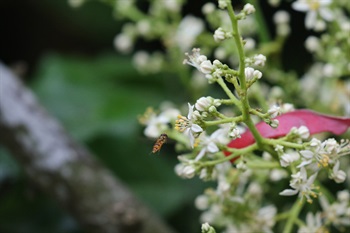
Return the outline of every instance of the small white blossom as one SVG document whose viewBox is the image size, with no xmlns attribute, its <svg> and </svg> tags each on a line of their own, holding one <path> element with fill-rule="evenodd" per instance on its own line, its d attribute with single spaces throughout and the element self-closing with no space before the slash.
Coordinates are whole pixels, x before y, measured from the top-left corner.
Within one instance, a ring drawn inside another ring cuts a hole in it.
<svg viewBox="0 0 350 233">
<path fill-rule="evenodd" d="M 255 55 L 253 59 L 254 61 L 254 63 L 252 64 L 259 66 L 264 66 L 266 61 L 266 56 L 265 56 L 261 54 L 257 54 L 259 55 Z"/>
<path fill-rule="evenodd" d="M 271 205 L 267 206 L 265 206 L 260 209 L 259 210 L 256 217 L 255 218 L 256 224 L 262 232 L 266 233 L 268 232 L 272 232 L 272 228 L 274 227 L 275 223 L 275 216 L 277 212 L 277 208 L 275 206 Z"/>
<path fill-rule="evenodd" d="M 127 53 L 130 52 L 133 47 L 132 40 L 127 34 L 121 33 L 116 36 L 114 40 L 114 45 L 117 50 L 123 53 Z"/>
<path fill-rule="evenodd" d="M 210 14 L 214 12 L 216 8 L 215 4 L 214 4 L 210 2 L 205 4 L 204 4 L 202 8 L 202 13 L 206 15 L 206 14 Z"/>
<path fill-rule="evenodd" d="M 305 42 L 305 48 L 310 52 L 317 52 L 321 47 L 320 41 L 319 38 L 318 38 L 314 36 L 311 36 L 307 37 L 307 38 Z"/>
<path fill-rule="evenodd" d="M 258 70 L 256 70 L 251 67 L 246 67 L 245 70 L 245 74 L 246 80 L 260 79 L 262 77 L 262 73 Z"/>
<path fill-rule="evenodd" d="M 282 114 L 281 107 L 278 105 L 273 105 L 269 108 L 268 113 L 271 118 L 274 118 Z"/>
<path fill-rule="evenodd" d="M 194 145 L 195 137 L 197 137 L 203 130 L 200 126 L 194 123 L 193 122 L 193 106 L 188 103 L 189 110 L 187 118 L 179 115 L 177 121 L 176 119 L 175 129 L 176 129 L 181 132 L 182 132 L 189 138 L 190 142 L 190 145 L 193 149 Z"/>
<path fill-rule="evenodd" d="M 243 12 L 247 15 L 254 13 L 256 11 L 254 6 L 252 4 L 248 3 L 244 5 L 242 12 Z"/>
<path fill-rule="evenodd" d="M 218 0 L 218 5 L 220 9 L 224 9 L 227 8 L 227 3 L 228 5 L 227 0 Z"/>
<path fill-rule="evenodd" d="M 280 160 L 280 163 L 282 167 L 286 167 L 290 165 L 292 165 L 290 164 L 298 160 L 299 160 L 300 157 L 298 153 L 292 151 L 288 153 L 284 153 L 281 157 Z"/>
<path fill-rule="evenodd" d="M 197 161 L 201 159 L 207 153 L 215 153 L 219 151 L 219 149 L 217 145 L 215 145 L 219 142 L 216 140 L 218 140 L 217 136 L 222 133 L 220 131 L 223 129 L 220 129 L 216 131 L 210 136 L 208 137 L 205 136 L 201 137 L 201 140 L 200 145 L 202 148 L 199 153 L 196 157 L 195 160 Z"/>
<path fill-rule="evenodd" d="M 256 43 L 254 39 L 250 38 L 246 38 L 245 41 L 244 48 L 247 50 L 252 50 L 256 47 Z"/>
<path fill-rule="evenodd" d="M 185 54 L 189 59 L 190 60 L 186 59 L 183 62 L 183 64 L 188 64 L 196 68 L 201 72 L 205 74 L 210 74 L 214 68 L 211 62 L 212 61 L 207 60 L 207 57 L 203 55 L 200 54 L 200 49 L 196 48 L 195 47 L 192 51 L 192 55 L 185 53 Z"/>
<path fill-rule="evenodd" d="M 177 164 L 175 167 L 175 171 L 177 175 L 183 178 L 185 178 L 190 179 L 194 177 L 195 173 L 195 168 L 193 166 L 181 164 Z"/>
<path fill-rule="evenodd" d="M 226 38 L 226 32 L 220 27 L 216 30 L 215 31 L 213 36 L 215 41 L 218 42 L 224 41 Z"/>
<path fill-rule="evenodd" d="M 166 109 L 158 115 L 157 115 L 150 109 L 146 110 L 145 116 L 140 117 L 140 121 L 143 125 L 147 125 L 144 131 L 145 136 L 152 138 L 157 138 L 162 133 L 169 128 L 168 124 L 176 119 L 177 116 L 179 115 L 180 111 L 174 108 L 170 108 Z"/>
<path fill-rule="evenodd" d="M 338 159 L 332 170 L 332 173 L 330 175 L 330 179 L 332 179 L 337 183 L 343 183 L 345 181 L 346 177 L 346 173 L 344 171 L 340 170 L 339 171 L 340 163 Z"/>
<path fill-rule="evenodd" d="M 195 106 L 197 110 L 202 111 L 208 111 L 210 107 L 217 107 L 221 105 L 220 101 L 209 96 L 207 97 L 202 97 L 196 101 L 196 102 Z"/>
<path fill-rule="evenodd" d="M 151 25 L 150 21 L 146 20 L 143 19 L 143 20 L 138 21 L 136 25 L 137 30 L 139 34 L 144 36 L 148 34 L 151 30 Z"/>
<path fill-rule="evenodd" d="M 239 130 L 240 129 L 234 126 L 230 131 L 229 133 L 229 137 L 231 137 L 233 139 L 240 138 L 241 136 L 241 131 Z"/>
<path fill-rule="evenodd" d="M 322 213 L 324 218 L 326 222 L 332 223 L 335 227 L 340 228 L 346 226 L 350 226 L 349 218 L 350 214 L 350 205 L 348 197 L 345 197 L 345 199 L 341 199 L 339 198 L 340 194 L 347 196 L 349 195 L 349 191 L 345 190 L 344 190 L 337 193 L 337 200 L 330 204 L 326 197 L 322 195 L 319 199 L 323 212 Z"/>
<path fill-rule="evenodd" d="M 200 71 L 205 74 L 209 74 L 212 73 L 213 69 L 213 66 L 210 60 L 207 60 L 203 61 L 200 65 Z"/>
<path fill-rule="evenodd" d="M 200 210 L 204 210 L 208 208 L 209 206 L 209 201 L 207 196 L 205 195 L 199 195 L 195 200 L 195 204 L 196 208 Z"/>
<path fill-rule="evenodd" d="M 285 113 L 290 112 L 295 110 L 294 105 L 290 103 L 284 103 L 280 106 L 281 108 L 282 113 Z"/>
<path fill-rule="evenodd" d="M 310 133 L 309 129 L 305 126 L 302 126 L 297 129 L 297 134 L 301 137 L 299 138 L 305 139 L 309 138 L 310 134 Z"/>
<path fill-rule="evenodd" d="M 273 119 L 270 124 L 271 127 L 273 128 L 277 128 L 279 124 L 279 120 L 275 119 Z"/>
<path fill-rule="evenodd" d="M 286 170 L 280 169 L 272 169 L 270 173 L 270 177 L 269 175 L 270 180 L 276 182 L 281 180 L 282 179 L 287 177 L 288 176 L 288 172 L 287 174 Z"/>
<path fill-rule="evenodd" d="M 175 37 L 175 41 L 181 50 L 182 51 L 186 51 L 191 48 L 194 44 L 197 37 L 204 29 L 204 22 L 199 18 L 195 17 L 191 15 L 188 15 L 183 18 L 178 27 Z"/>
<path fill-rule="evenodd" d="M 299 193 L 299 197 L 306 197 L 307 201 L 311 203 L 312 202 L 311 197 L 316 197 L 317 193 L 312 189 L 315 189 L 314 182 L 317 176 L 317 173 L 315 173 L 308 178 L 307 175 L 306 169 L 303 167 L 301 167 L 300 171 L 295 174 L 291 175 L 292 179 L 290 182 L 290 186 L 294 189 L 286 189 L 281 192 L 280 191 L 280 195 L 287 196 L 295 195 Z"/>
<path fill-rule="evenodd" d="M 321 214 L 322 213 L 318 212 L 314 215 L 310 212 L 308 212 L 306 216 L 306 226 L 303 226 L 298 229 L 298 233 L 302 233 L 321 232 L 328 232 L 323 229 L 323 226 L 321 218 Z"/>
<path fill-rule="evenodd" d="M 332 2 L 332 0 L 298 0 L 292 3 L 292 8 L 297 11 L 306 12 L 305 25 L 307 29 L 322 29 L 324 28 L 319 25 L 321 21 L 324 25 L 324 20 L 328 21 L 332 21 L 334 18 L 333 12 L 330 10 L 329 6 Z"/>
<path fill-rule="evenodd" d="M 276 12 L 273 17 L 273 20 L 275 24 L 285 24 L 289 23 L 290 19 L 290 16 L 288 12 L 281 10 L 280 10 Z"/>
</svg>

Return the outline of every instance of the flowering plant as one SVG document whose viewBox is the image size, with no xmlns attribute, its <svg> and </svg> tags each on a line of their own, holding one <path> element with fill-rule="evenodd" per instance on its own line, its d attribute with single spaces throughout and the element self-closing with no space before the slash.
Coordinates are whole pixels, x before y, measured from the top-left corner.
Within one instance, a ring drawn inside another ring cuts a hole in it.
<svg viewBox="0 0 350 233">
<path fill-rule="evenodd" d="M 187 92 L 192 94 L 192 101 L 186 104 L 189 110 L 183 111 L 182 107 L 166 106 L 158 114 L 149 108 L 139 121 L 145 125 L 145 136 L 155 138 L 165 133 L 176 142 L 179 162 L 174 171 L 181 177 L 189 179 L 197 176 L 204 181 L 216 181 L 217 186 L 209 189 L 195 199 L 195 206 L 201 211 L 202 232 L 215 232 L 214 228 L 221 232 L 291 232 L 296 228 L 301 232 L 326 232 L 333 228 L 340 230 L 349 227 L 350 209 L 349 174 L 350 176 L 349 157 L 350 151 L 349 140 L 334 137 L 345 133 L 350 126 L 350 118 L 332 116 L 299 108 L 306 108 L 328 113 L 350 116 L 350 79 L 350 39 L 350 5 L 348 1 L 314 0 L 295 0 L 290 6 L 296 11 L 305 12 L 305 28 L 318 34 L 307 37 L 305 47 L 313 55 L 313 63 L 300 78 L 295 72 L 285 71 L 281 62 L 281 53 L 292 31 L 289 13 L 278 8 L 282 2 L 278 0 L 269 0 L 270 4 L 277 9 L 273 17 L 275 36 L 270 36 L 257 0 L 234 9 L 231 0 L 218 0 L 218 7 L 213 3 L 206 3 L 201 7 L 208 26 L 199 18 L 187 14 L 181 20 L 181 7 L 185 0 L 164 1 L 160 0 L 150 1 L 148 12 L 144 13 L 131 1 L 111 1 L 118 17 L 131 20 L 115 38 L 115 45 L 118 50 L 126 53 L 132 51 L 133 42 L 139 37 L 151 40 L 160 40 L 165 48 L 165 52 L 150 54 L 144 51 L 135 52 L 133 62 L 142 73 L 171 72 L 178 74 Z M 209 85 L 219 85 L 226 97 L 205 96 Z M 327 188 L 328 179 L 339 185 L 336 192 Z M 182 62 L 195 68 L 191 70 L 178 62 L 183 52 L 187 58 Z M 296 195 L 294 199 L 286 198 Z M 193 45 L 192 53 L 188 52 Z"/>
</svg>

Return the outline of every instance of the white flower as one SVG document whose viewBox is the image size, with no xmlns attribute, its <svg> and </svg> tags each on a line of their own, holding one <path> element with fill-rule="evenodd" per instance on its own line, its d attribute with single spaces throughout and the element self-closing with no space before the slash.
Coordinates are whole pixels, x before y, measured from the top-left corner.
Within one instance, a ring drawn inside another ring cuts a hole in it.
<svg viewBox="0 0 350 233">
<path fill-rule="evenodd" d="M 218 42 L 224 41 L 226 38 L 226 32 L 220 27 L 216 30 L 215 31 L 213 36 L 215 41 Z"/>
<path fill-rule="evenodd" d="M 114 45 L 117 50 L 123 53 L 127 53 L 130 52 L 133 46 L 132 42 L 132 38 L 130 38 L 127 34 L 121 33 L 116 36 L 114 40 Z"/>
<path fill-rule="evenodd" d="M 146 35 L 150 32 L 151 28 L 151 26 L 150 21 L 144 19 L 139 21 L 138 21 L 136 25 L 137 30 L 139 34 L 144 36 Z"/>
<path fill-rule="evenodd" d="M 244 5 L 242 12 L 243 12 L 247 15 L 254 13 L 256 11 L 254 6 L 252 4 L 248 3 Z"/>
<path fill-rule="evenodd" d="M 310 52 L 317 52 L 321 47 L 320 41 L 319 38 L 318 38 L 314 36 L 311 36 L 307 37 L 307 38 L 305 42 L 305 48 Z"/>
<path fill-rule="evenodd" d="M 272 229 L 275 224 L 275 216 L 277 212 L 277 208 L 275 206 L 271 205 L 267 206 L 265 206 L 260 209 L 255 217 L 256 224 L 262 231 L 260 232 L 266 232 L 264 233 L 271 232 L 272 232 Z"/>
<path fill-rule="evenodd" d="M 196 208 L 200 210 L 204 210 L 208 208 L 209 206 L 209 201 L 207 196 L 205 195 L 201 195 L 197 196 L 195 200 L 195 204 Z"/>
<path fill-rule="evenodd" d="M 225 9 L 227 6 L 227 0 L 218 0 L 218 5 L 220 9 Z"/>
<path fill-rule="evenodd" d="M 147 111 L 144 116 L 140 118 L 141 123 L 145 125 L 146 125 L 146 127 L 144 131 L 145 136 L 152 138 L 157 138 L 162 133 L 169 128 L 168 124 L 174 120 L 176 119 L 180 112 L 179 110 L 172 108 L 168 108 L 162 112 L 158 115 L 157 115 L 151 110 L 147 110 Z"/>
<path fill-rule="evenodd" d="M 260 79 L 262 77 L 262 73 L 258 70 L 256 70 L 250 67 L 246 67 L 245 70 L 245 74 L 246 80 Z"/>
<path fill-rule="evenodd" d="M 231 38 L 233 34 L 232 33 L 232 32 L 227 31 L 220 27 L 216 30 L 215 31 L 213 37 L 216 42 L 221 42 L 225 40 L 226 39 Z"/>
<path fill-rule="evenodd" d="M 332 173 L 330 175 L 330 179 L 332 179 L 337 183 L 343 183 L 345 181 L 346 177 L 346 173 L 344 171 L 340 170 L 339 171 L 340 163 L 338 159 L 332 170 Z"/>
<path fill-rule="evenodd" d="M 273 128 L 277 128 L 279 124 L 279 120 L 275 119 L 273 119 L 270 124 L 271 127 Z"/>
<path fill-rule="evenodd" d="M 290 182 L 290 186 L 294 189 L 286 189 L 279 193 L 281 194 L 279 195 L 288 196 L 294 195 L 299 193 L 300 198 L 301 197 L 306 197 L 307 201 L 311 203 L 312 202 L 311 197 L 316 197 L 317 195 L 315 191 L 312 190 L 315 189 L 314 184 L 313 184 L 317 176 L 317 173 L 315 173 L 308 178 L 307 175 L 306 169 L 302 166 L 300 170 L 298 173 L 294 174 L 291 175 L 292 179 Z"/>
<path fill-rule="evenodd" d="M 288 174 L 285 170 L 281 169 L 272 169 L 270 173 L 270 177 L 269 175 L 270 180 L 275 182 L 287 177 L 288 175 Z"/>
<path fill-rule="evenodd" d="M 176 119 L 175 129 L 176 129 L 181 132 L 182 132 L 189 138 L 190 142 L 190 145 L 193 149 L 194 145 L 195 137 L 199 137 L 197 136 L 204 130 L 198 125 L 193 123 L 192 119 L 193 119 L 193 106 L 188 103 L 189 110 L 187 118 L 183 116 L 179 115 L 177 121 Z"/>
<path fill-rule="evenodd" d="M 294 105 L 290 103 L 284 103 L 280 106 L 281 108 L 282 113 L 285 113 L 290 112 L 295 110 Z"/>
<path fill-rule="evenodd" d="M 273 20 L 275 24 L 285 24 L 289 23 L 290 19 L 290 17 L 289 13 L 283 10 L 280 10 L 276 12 L 273 17 Z"/>
<path fill-rule="evenodd" d="M 215 4 L 214 4 L 210 2 L 205 4 L 204 4 L 202 8 L 202 13 L 206 15 L 206 14 L 210 14 L 214 12 L 216 8 Z"/>
<path fill-rule="evenodd" d="M 188 15 L 183 18 L 178 27 L 175 37 L 175 41 L 181 50 L 182 51 L 186 51 L 191 48 L 194 44 L 197 37 L 204 29 L 204 22 L 199 18 L 195 17 L 191 15 Z"/>
<path fill-rule="evenodd" d="M 350 206 L 349 199 L 345 200 L 342 201 L 339 197 L 339 193 L 343 193 L 349 195 L 348 191 L 344 191 L 337 192 L 338 199 L 331 204 L 329 202 L 326 198 L 326 197 L 322 195 L 319 199 L 321 207 L 322 207 L 323 213 L 322 213 L 325 220 L 327 222 L 331 223 L 338 228 L 340 228 L 346 226 L 350 226 L 349 218 L 349 214 Z"/>
<path fill-rule="evenodd" d="M 201 159 L 207 153 L 215 153 L 219 151 L 217 144 L 227 144 L 228 142 L 228 140 L 226 136 L 227 134 L 227 129 L 221 128 L 211 134 L 209 137 L 205 136 L 202 137 L 200 143 L 200 145 L 202 148 L 197 156 L 196 155 L 195 161 L 197 161 Z"/>
<path fill-rule="evenodd" d="M 259 66 L 264 66 L 266 61 L 266 56 L 265 56 L 261 54 L 257 54 L 259 55 L 255 55 L 253 59 L 254 61 L 254 63 L 252 64 Z"/>
<path fill-rule="evenodd" d="M 256 43 L 254 39 L 250 38 L 246 38 L 245 41 L 244 48 L 247 50 L 252 50 L 256 47 Z"/>
<path fill-rule="evenodd" d="M 196 68 L 201 72 L 205 74 L 209 74 L 212 72 L 213 66 L 211 63 L 212 62 L 206 59 L 208 58 L 204 55 L 201 55 L 200 53 L 200 49 L 196 48 L 195 47 L 192 51 L 192 55 L 185 53 L 185 54 L 189 59 L 190 60 L 186 59 L 183 62 L 183 64 L 188 64 Z"/>
<path fill-rule="evenodd" d="M 209 96 L 207 97 L 202 97 L 197 100 L 195 106 L 197 110 L 202 111 L 208 111 L 210 107 L 217 107 L 221 105 L 220 101 Z"/>
<path fill-rule="evenodd" d="M 286 167 L 288 166 L 295 161 L 299 160 L 300 157 L 299 154 L 293 151 L 292 151 L 288 153 L 284 153 L 281 157 L 280 159 L 280 163 L 282 167 Z"/>
<path fill-rule="evenodd" d="M 175 166 L 175 171 L 177 175 L 183 178 L 185 178 L 189 179 L 194 177 L 195 173 L 195 168 L 193 166 L 189 165 L 185 165 L 180 163 Z"/>
<path fill-rule="evenodd" d="M 281 108 L 280 106 L 275 104 L 276 105 L 271 106 L 268 111 L 268 115 L 269 114 L 271 118 L 274 118 L 282 114 Z"/>
<path fill-rule="evenodd" d="M 324 22 L 318 19 L 318 17 L 320 17 L 325 20 L 328 21 L 332 21 L 334 17 L 333 13 L 329 8 L 329 6 L 332 2 L 332 0 L 298 0 L 292 3 L 292 8 L 297 11 L 306 12 L 305 24 L 306 28 L 310 29 L 319 27 L 318 22 L 319 21 Z"/>
<path fill-rule="evenodd" d="M 310 212 L 308 212 L 306 216 L 306 226 L 302 226 L 302 227 L 298 229 L 298 233 L 302 233 L 321 232 L 326 232 L 328 231 L 324 231 L 322 222 L 321 218 L 321 214 L 322 213 L 318 212 L 314 215 Z"/>
<path fill-rule="evenodd" d="M 297 130 L 297 134 L 303 139 L 307 139 L 310 135 L 309 129 L 305 126 L 300 126 Z"/>
<path fill-rule="evenodd" d="M 210 60 L 207 60 L 203 61 L 200 65 L 200 71 L 205 74 L 209 74 L 212 73 L 213 69 L 213 66 Z"/>
</svg>

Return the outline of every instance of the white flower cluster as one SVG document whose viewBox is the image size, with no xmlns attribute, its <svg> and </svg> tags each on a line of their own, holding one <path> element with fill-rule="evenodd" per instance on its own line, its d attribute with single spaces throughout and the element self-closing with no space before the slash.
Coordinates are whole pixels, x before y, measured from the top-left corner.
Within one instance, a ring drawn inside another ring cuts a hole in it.
<svg viewBox="0 0 350 233">
<path fill-rule="evenodd" d="M 150 107 L 145 113 L 143 116 L 139 117 L 139 119 L 140 123 L 146 126 L 144 132 L 145 136 L 146 136 L 150 138 L 158 138 L 161 133 L 162 135 L 162 133 L 170 128 L 169 124 L 175 121 L 175 120 L 180 113 L 180 111 L 174 108 L 167 108 L 159 114 L 156 114 Z"/>
<path fill-rule="evenodd" d="M 334 18 L 334 14 L 330 7 L 332 0 L 298 0 L 294 2 L 293 1 L 292 8 L 297 11 L 306 12 L 305 23 L 306 28 L 309 29 L 313 29 L 317 31 L 323 31 L 326 27 L 326 21 L 332 21 Z"/>
<path fill-rule="evenodd" d="M 301 169 L 298 172 L 291 175 L 290 186 L 294 189 L 287 189 L 281 192 L 280 195 L 294 195 L 298 193 L 300 197 L 306 197 L 308 202 L 312 202 L 311 197 L 317 197 L 317 187 L 313 184 L 316 178 L 321 169 L 325 169 L 329 175 L 329 178 L 333 180 L 337 183 L 341 183 L 345 181 L 346 177 L 346 173 L 340 169 L 340 158 L 345 155 L 350 154 L 350 150 L 349 141 L 343 141 L 340 145 L 333 139 L 328 139 L 322 142 L 317 139 L 313 138 L 308 149 L 299 151 L 300 155 L 294 151 L 284 153 L 282 148 L 279 149 L 281 166 L 285 167 L 293 165 L 298 169 Z M 309 133 L 307 129 L 301 127 L 297 131 L 302 138 L 306 138 L 309 137 Z M 313 174 L 308 178 L 308 171 Z"/>
</svg>

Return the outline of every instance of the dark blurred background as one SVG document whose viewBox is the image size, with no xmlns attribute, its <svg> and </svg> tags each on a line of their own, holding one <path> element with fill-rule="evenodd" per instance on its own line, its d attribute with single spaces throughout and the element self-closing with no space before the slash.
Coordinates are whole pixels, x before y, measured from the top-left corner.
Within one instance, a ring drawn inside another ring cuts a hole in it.
<svg viewBox="0 0 350 233">
<path fill-rule="evenodd" d="M 0 60 L 10 67 L 22 77 L 24 82 L 36 93 L 40 101 L 65 127 L 76 140 L 86 145 L 95 155 L 133 190 L 137 196 L 158 213 L 179 232 L 200 232 L 199 213 L 194 207 L 193 201 L 195 197 L 202 193 L 206 185 L 196 180 L 182 180 L 175 175 L 174 168 L 177 161 L 172 143 L 167 144 L 158 155 L 148 155 L 154 143 L 143 136 L 143 128 L 137 123 L 137 116 L 142 114 L 148 106 L 157 107 L 164 99 L 180 103 L 186 100 L 186 96 L 179 96 L 175 86 L 180 86 L 174 78 L 164 75 L 141 76 L 132 66 L 130 56 L 123 56 L 117 53 L 113 47 L 113 39 L 120 30 L 122 24 L 113 19 L 111 7 L 96 1 L 91 1 L 77 9 L 70 8 L 67 1 L 43 0 L 0 0 L 0 26 L 1 34 Z M 7 152 L 5 148 L 0 147 L 0 232 L 9 233 L 63 233 L 83 232 L 72 217 L 53 200 L 35 186 L 25 175 L 22 169 Z M 305 33 L 289 40 L 301 48 L 290 47 L 296 56 L 304 58 L 306 53 L 301 44 L 305 38 Z M 199 15 L 201 7 L 196 4 L 188 4 L 184 9 Z M 286 58 L 287 69 L 297 67 L 296 60 L 300 65 L 301 60 Z M 275 10 L 263 4 L 266 16 Z M 147 47 L 141 43 L 136 47 Z M 295 19 L 302 22 L 302 16 Z"/>
</svg>

